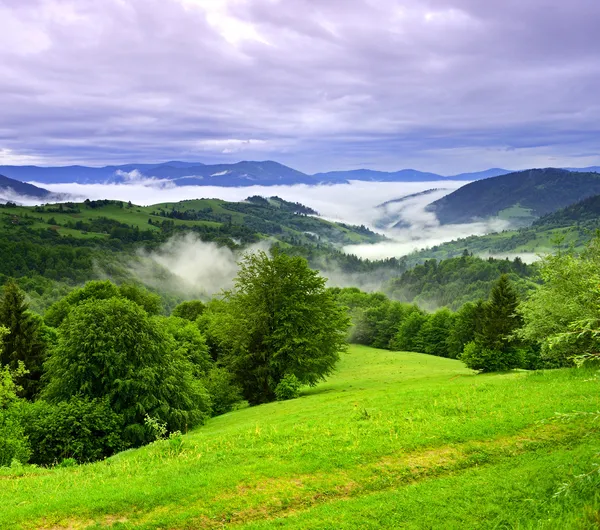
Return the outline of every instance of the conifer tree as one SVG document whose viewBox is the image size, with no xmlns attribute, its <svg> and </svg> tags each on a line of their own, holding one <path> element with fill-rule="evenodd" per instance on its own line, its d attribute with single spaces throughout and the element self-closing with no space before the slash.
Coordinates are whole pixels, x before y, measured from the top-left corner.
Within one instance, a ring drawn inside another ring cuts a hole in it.
<svg viewBox="0 0 600 530">
<path fill-rule="evenodd" d="M 9 281 L 4 286 L 2 296 L 0 300 L 0 325 L 7 328 L 8 332 L 3 338 L 3 350 L 0 356 L 0 364 L 7 366 L 14 371 L 19 367 L 19 361 L 23 363 L 28 373 L 18 378 L 16 382 L 22 387 L 21 396 L 31 400 L 39 391 L 45 345 L 41 338 L 40 331 L 40 320 L 33 314 L 28 311 L 28 307 L 25 301 L 25 296 L 14 281 Z"/>
<path fill-rule="evenodd" d="M 483 321 L 479 341 L 483 346 L 498 351 L 505 351 L 511 342 L 513 333 L 522 326 L 522 320 L 517 311 L 519 303 L 518 295 L 511 283 L 507 275 L 503 274 L 492 288 L 488 302 L 484 305 Z"/>
</svg>

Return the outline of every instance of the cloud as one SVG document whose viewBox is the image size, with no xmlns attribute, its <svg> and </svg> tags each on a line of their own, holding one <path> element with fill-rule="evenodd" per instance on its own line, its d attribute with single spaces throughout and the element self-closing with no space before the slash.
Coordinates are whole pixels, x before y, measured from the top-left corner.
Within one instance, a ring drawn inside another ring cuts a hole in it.
<svg viewBox="0 0 600 530">
<path fill-rule="evenodd" d="M 592 165 L 600 163 L 597 150 L 600 80 L 600 34 L 596 28 L 600 12 L 598 0 L 481 2 L 474 0 L 345 0 L 310 1 L 306 0 L 92 0 L 81 2 L 65 0 L 4 0 L 0 6 L 0 150 L 52 164 L 160 161 L 174 159 L 235 162 L 241 151 L 246 158 L 274 158 L 308 172 L 369 166 L 383 169 L 416 168 L 448 174 L 494 166 L 517 168 L 554 165 Z"/>
</svg>

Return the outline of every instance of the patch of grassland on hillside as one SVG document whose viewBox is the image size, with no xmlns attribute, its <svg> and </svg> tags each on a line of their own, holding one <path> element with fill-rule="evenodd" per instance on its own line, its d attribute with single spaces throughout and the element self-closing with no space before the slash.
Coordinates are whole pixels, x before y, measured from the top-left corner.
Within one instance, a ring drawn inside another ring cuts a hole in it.
<svg viewBox="0 0 600 530">
<path fill-rule="evenodd" d="M 565 495 L 554 496 L 563 483 L 573 481 L 573 476 L 590 470 L 600 449 L 600 426 L 583 418 L 565 422 L 547 421 L 559 413 L 600 410 L 600 379 L 595 372 L 571 370 L 474 375 L 458 361 L 411 353 L 397 353 L 353 345 L 340 364 L 339 371 L 326 382 L 306 391 L 299 399 L 240 410 L 215 418 L 177 441 L 161 441 L 137 450 L 126 451 L 103 462 L 72 468 L 10 470 L 0 475 L 0 528 L 221 528 L 225 527 L 262 528 L 596 528 L 600 517 L 599 480 L 576 481 Z"/>
<path fill-rule="evenodd" d="M 500 219 L 514 222 L 520 224 L 524 225 L 529 224 L 539 217 L 533 214 L 531 209 L 522 207 L 518 204 L 509 208 L 505 208 L 505 209 L 498 212 L 497 217 Z"/>
</svg>

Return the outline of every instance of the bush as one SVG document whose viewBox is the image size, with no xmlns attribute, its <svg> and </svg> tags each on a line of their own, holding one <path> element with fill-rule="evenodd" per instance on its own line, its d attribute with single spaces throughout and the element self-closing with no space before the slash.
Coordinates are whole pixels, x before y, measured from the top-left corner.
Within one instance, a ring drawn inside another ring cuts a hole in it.
<svg viewBox="0 0 600 530">
<path fill-rule="evenodd" d="M 135 446 L 148 442 L 148 433 L 143 423 L 146 413 L 167 424 L 169 431 L 179 430 L 184 431 L 204 421 L 209 413 L 210 399 L 200 380 L 194 375 L 194 368 L 184 350 L 167 331 L 160 317 L 151 317 L 137 304 L 125 299 L 112 299 L 89 300 L 74 307 L 68 314 L 59 328 L 59 340 L 45 364 L 47 384 L 42 396 L 53 404 L 68 400 L 73 396 L 81 396 L 90 399 L 107 398 L 113 410 L 123 416 L 125 423 L 124 438 Z"/>
<path fill-rule="evenodd" d="M 516 348 L 509 348 L 502 352 L 485 347 L 474 341 L 467 344 L 460 358 L 465 363 L 467 367 L 482 373 L 506 371 L 522 366 L 524 352 Z"/>
<path fill-rule="evenodd" d="M 213 368 L 204 380 L 204 384 L 211 398 L 212 406 L 212 415 L 214 416 L 226 413 L 233 410 L 235 404 L 243 400 L 241 387 L 235 383 L 234 376 L 230 372 L 223 368 Z"/>
<path fill-rule="evenodd" d="M 5 410 L 0 409 L 0 467 L 9 466 L 15 460 L 21 463 L 26 463 L 29 459 L 31 453 L 29 444 L 20 421 L 19 420 L 19 408 L 14 405 Z"/>
<path fill-rule="evenodd" d="M 112 411 L 107 401 L 98 399 L 90 400 L 74 396 L 67 402 L 62 402 L 54 405 L 41 401 L 23 407 L 23 427 L 34 451 L 29 462 L 42 465 L 52 465 L 73 459 L 80 463 L 102 459 L 126 448 L 126 444 L 122 439 L 123 417 Z"/>
<path fill-rule="evenodd" d="M 275 395 L 277 400 L 280 401 L 292 399 L 299 397 L 301 384 L 297 377 L 293 374 L 286 374 L 283 378 L 275 388 Z"/>
</svg>

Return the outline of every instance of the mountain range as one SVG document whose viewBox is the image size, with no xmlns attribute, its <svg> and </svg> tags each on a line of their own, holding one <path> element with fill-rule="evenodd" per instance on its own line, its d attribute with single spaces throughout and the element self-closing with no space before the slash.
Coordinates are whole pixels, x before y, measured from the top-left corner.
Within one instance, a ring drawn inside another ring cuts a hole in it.
<svg viewBox="0 0 600 530">
<path fill-rule="evenodd" d="M 92 167 L 79 165 L 56 167 L 0 165 L 0 173 L 12 179 L 43 184 L 62 183 L 83 183 L 81 184 L 136 182 L 152 179 L 169 181 L 176 186 L 199 186 L 208 185 L 232 187 L 306 184 L 309 185 L 346 183 L 350 181 L 391 182 L 466 181 L 473 181 L 510 174 L 512 170 L 493 168 L 482 171 L 445 176 L 436 173 L 407 169 L 389 172 L 366 169 L 324 172 L 310 175 L 276 162 L 268 161 L 242 161 L 230 164 L 205 164 L 198 162 L 171 161 L 158 164 L 138 164 L 112 165 L 101 167 Z M 600 171 L 600 166 L 585 168 L 567 168 L 571 171 L 580 172 Z"/>
<path fill-rule="evenodd" d="M 51 167 L 31 166 L 0 166 L 0 173 L 17 180 L 44 184 L 77 182 L 82 184 L 132 182 L 148 179 L 167 180 L 178 186 L 214 185 L 219 186 L 283 185 L 306 184 L 310 185 L 347 183 L 352 180 L 378 182 L 418 182 L 452 180 L 463 180 L 470 181 L 509 173 L 509 170 L 495 168 L 479 172 L 448 176 L 408 169 L 389 172 L 364 169 L 318 173 L 310 175 L 273 161 L 243 161 L 231 164 L 218 164 L 208 165 L 197 162 L 192 163 L 176 161 L 157 164 L 136 164 L 114 165 L 100 167 L 76 166 Z"/>
</svg>

